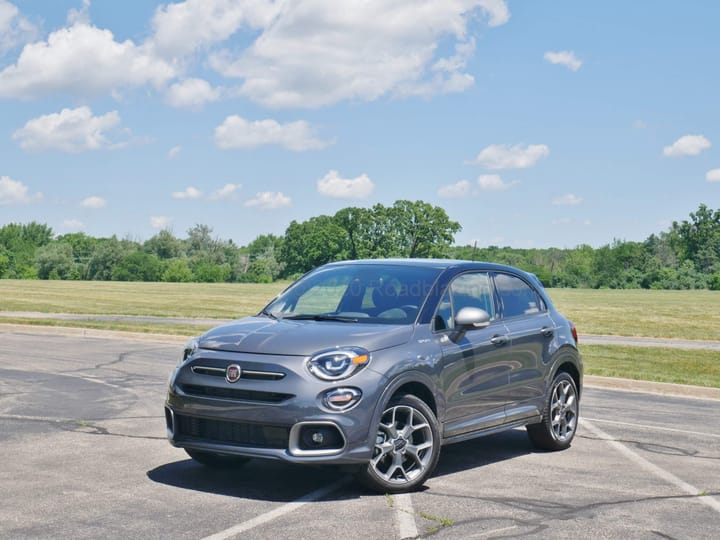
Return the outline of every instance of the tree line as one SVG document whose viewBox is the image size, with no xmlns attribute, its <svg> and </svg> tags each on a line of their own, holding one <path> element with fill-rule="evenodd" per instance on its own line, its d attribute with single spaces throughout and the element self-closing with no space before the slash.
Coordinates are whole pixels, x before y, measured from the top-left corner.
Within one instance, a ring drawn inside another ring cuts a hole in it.
<svg viewBox="0 0 720 540">
<path fill-rule="evenodd" d="M 450 219 L 444 209 L 421 201 L 400 200 L 389 206 L 378 204 L 370 208 L 348 207 L 331 216 L 321 215 L 302 222 L 292 221 L 282 236 L 262 233 L 245 247 L 213 236 L 210 226 L 199 224 L 188 230 L 186 238 L 177 238 L 170 230 L 163 230 L 144 242 L 116 238 L 95 238 L 82 232 L 58 235 L 47 225 L 34 222 L 26 224 L 8 224 L 0 228 L 0 278 L 35 279 L 197 282 L 270 282 L 280 279 L 291 279 L 319 265 L 335 260 L 390 257 L 449 258 L 489 261 L 513 265 L 535 273 L 546 286 L 557 287 L 677 289 L 720 289 L 720 210 L 712 210 L 703 204 L 685 220 L 673 223 L 667 231 L 652 235 L 642 242 L 616 240 L 599 248 L 583 245 L 570 249 L 521 249 L 493 246 L 484 248 L 454 245 L 454 235 L 461 230 L 460 224 Z"/>
</svg>

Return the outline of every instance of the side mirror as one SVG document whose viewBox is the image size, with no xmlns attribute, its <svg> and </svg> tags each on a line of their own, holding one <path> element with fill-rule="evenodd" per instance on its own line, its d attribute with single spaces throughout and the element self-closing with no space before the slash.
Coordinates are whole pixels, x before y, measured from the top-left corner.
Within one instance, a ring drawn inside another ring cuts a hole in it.
<svg viewBox="0 0 720 540">
<path fill-rule="evenodd" d="M 485 310 L 472 307 L 461 308 L 455 317 L 455 323 L 457 328 L 471 328 L 478 329 L 487 327 L 490 323 L 490 315 Z"/>
</svg>

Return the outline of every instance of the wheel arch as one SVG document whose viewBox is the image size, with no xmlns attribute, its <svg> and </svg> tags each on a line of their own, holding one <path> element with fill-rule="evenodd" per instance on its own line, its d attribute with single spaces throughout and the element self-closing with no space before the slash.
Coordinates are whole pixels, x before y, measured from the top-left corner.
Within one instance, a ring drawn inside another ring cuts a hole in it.
<svg viewBox="0 0 720 540">
<path fill-rule="evenodd" d="M 560 373 L 566 373 L 571 376 L 575 384 L 578 393 L 578 397 L 580 397 L 582 390 L 582 375 L 576 364 L 568 359 L 560 360 L 552 375 L 552 381 Z"/>
<path fill-rule="evenodd" d="M 395 396 L 401 394 L 410 394 L 414 395 L 426 403 L 440 423 L 443 415 L 443 405 L 441 400 L 436 399 L 433 389 L 435 386 L 431 378 L 427 375 L 419 371 L 417 372 L 407 372 L 389 383 L 377 403 L 369 429 L 368 435 L 374 438 L 374 433 L 385 409 L 389 401 Z"/>
</svg>

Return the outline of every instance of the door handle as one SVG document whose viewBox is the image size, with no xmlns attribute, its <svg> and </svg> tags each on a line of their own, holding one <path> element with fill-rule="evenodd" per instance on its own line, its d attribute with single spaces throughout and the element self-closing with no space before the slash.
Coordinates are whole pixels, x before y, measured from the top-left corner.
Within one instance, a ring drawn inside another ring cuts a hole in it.
<svg viewBox="0 0 720 540">
<path fill-rule="evenodd" d="M 507 344 L 509 340 L 507 336 L 498 335 L 494 336 L 490 339 L 491 343 L 497 346 L 501 346 Z"/>
<path fill-rule="evenodd" d="M 554 333 L 554 329 L 549 327 L 542 327 L 540 331 L 543 336 L 548 337 L 552 337 Z"/>
</svg>

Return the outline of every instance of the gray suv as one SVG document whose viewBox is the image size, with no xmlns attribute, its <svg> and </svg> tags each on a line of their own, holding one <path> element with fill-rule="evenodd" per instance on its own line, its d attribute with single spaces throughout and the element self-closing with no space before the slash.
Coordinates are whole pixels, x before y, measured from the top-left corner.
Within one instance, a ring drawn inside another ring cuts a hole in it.
<svg viewBox="0 0 720 540">
<path fill-rule="evenodd" d="M 450 260 L 363 260 L 327 264 L 306 274 L 274 299 L 258 314 L 216 328 L 187 343 L 182 360 L 171 374 L 165 410 L 169 441 L 199 462 L 210 467 L 233 467 L 253 458 L 277 459 L 295 463 L 354 465 L 362 482 L 376 490 L 393 494 L 419 488 L 435 468 L 443 445 L 526 425 L 531 443 L 544 450 L 560 450 L 569 447 L 577 429 L 583 368 L 574 325 L 557 312 L 537 278 L 516 268 L 495 264 Z"/>
</svg>

